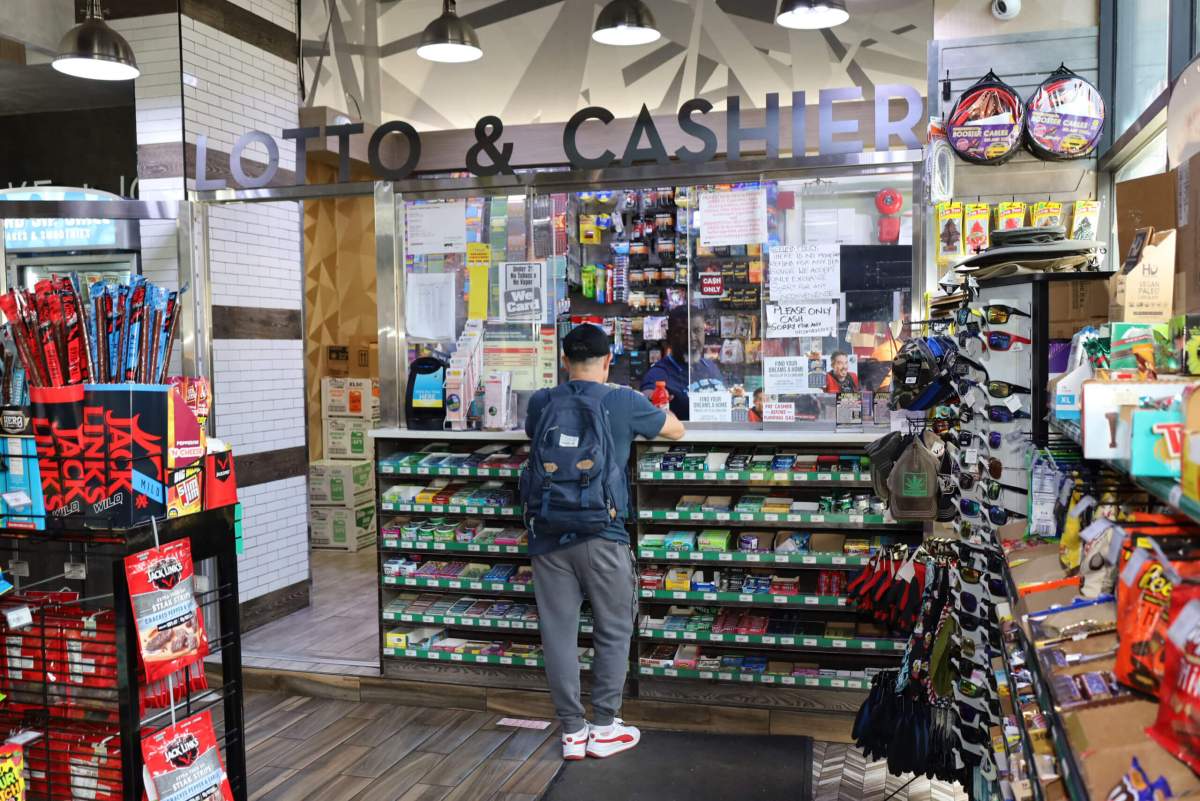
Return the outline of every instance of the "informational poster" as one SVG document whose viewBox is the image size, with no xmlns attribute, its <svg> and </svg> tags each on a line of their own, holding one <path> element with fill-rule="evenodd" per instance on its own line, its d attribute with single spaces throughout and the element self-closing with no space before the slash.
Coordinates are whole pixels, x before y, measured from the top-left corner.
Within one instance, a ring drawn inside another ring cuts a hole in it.
<svg viewBox="0 0 1200 801">
<path fill-rule="evenodd" d="M 483 243 L 469 243 L 466 245 L 468 278 L 468 319 L 486 319 L 488 310 L 489 286 L 489 275 L 491 259 L 491 250 L 490 245 Z"/>
<path fill-rule="evenodd" d="M 767 395 L 775 395 L 808 394 L 816 391 L 809 387 L 809 359 L 803 356 L 787 356 L 785 357 L 767 357 L 763 359 L 764 390 Z"/>
<path fill-rule="evenodd" d="M 417 273 L 409 272 L 406 277 L 405 295 L 406 317 L 406 326 L 409 338 L 440 341 L 452 341 L 456 338 L 455 323 L 455 273 Z"/>
<path fill-rule="evenodd" d="M 466 249 L 466 200 L 450 200 L 433 202 L 415 202 L 406 204 L 406 227 L 407 251 L 410 255 L 419 256 L 452 253 L 463 253 Z"/>
<path fill-rule="evenodd" d="M 699 216 L 700 244 L 705 247 L 718 247 L 766 243 L 768 238 L 766 194 L 764 189 L 703 192 L 699 198 Z"/>
<path fill-rule="evenodd" d="M 780 302 L 793 302 L 803 300 L 830 300 L 841 296 L 840 276 L 841 272 L 840 255 L 840 244 L 817 244 L 813 245 L 780 245 L 771 247 L 769 253 L 769 271 L 768 288 L 770 300 Z"/>
<path fill-rule="evenodd" d="M 706 422 L 727 423 L 732 421 L 732 394 L 727 391 L 695 391 L 688 394 L 690 410 L 689 422 Z"/>
<path fill-rule="evenodd" d="M 791 423 L 796 421 L 796 410 L 794 402 L 765 402 L 763 405 L 763 421 L 767 423 Z"/>
<path fill-rule="evenodd" d="M 541 322 L 545 316 L 547 299 L 546 286 L 546 268 L 544 262 L 505 262 L 500 265 L 501 285 L 501 318 L 508 322 Z"/>
<path fill-rule="evenodd" d="M 836 304 L 816 302 L 812 303 L 772 303 L 767 305 L 767 326 L 766 337 L 771 338 L 820 337 L 836 335 L 838 308 Z"/>
</svg>

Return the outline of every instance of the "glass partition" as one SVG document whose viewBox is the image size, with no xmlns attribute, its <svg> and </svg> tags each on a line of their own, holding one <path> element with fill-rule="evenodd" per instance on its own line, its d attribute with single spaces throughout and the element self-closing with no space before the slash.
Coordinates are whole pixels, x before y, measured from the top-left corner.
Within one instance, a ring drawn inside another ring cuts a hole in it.
<svg viewBox="0 0 1200 801">
<path fill-rule="evenodd" d="M 722 427 L 886 425 L 886 385 L 897 339 L 913 305 L 913 169 L 907 164 L 819 175 L 809 173 L 734 183 L 575 189 L 563 192 L 459 196 L 407 195 L 399 202 L 403 215 L 404 324 L 408 363 L 433 355 L 450 364 L 446 382 L 447 420 L 454 425 L 519 425 L 530 394 L 565 379 L 557 351 L 562 336 L 583 322 L 601 325 L 611 337 L 613 358 L 610 381 L 652 395 L 661 381 L 672 410 L 688 422 Z M 489 377 L 512 390 L 516 401 L 497 418 L 483 420 L 495 410 L 485 399 Z"/>
</svg>

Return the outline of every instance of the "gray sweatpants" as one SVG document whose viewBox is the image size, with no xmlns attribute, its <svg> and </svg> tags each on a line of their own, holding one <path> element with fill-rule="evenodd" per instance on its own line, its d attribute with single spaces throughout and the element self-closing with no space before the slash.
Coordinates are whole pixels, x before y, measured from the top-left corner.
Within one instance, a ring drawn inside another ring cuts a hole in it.
<svg viewBox="0 0 1200 801">
<path fill-rule="evenodd" d="M 630 654 L 629 650 L 637 612 L 637 576 L 632 552 L 628 545 L 599 537 L 592 537 L 547 554 L 533 557 L 534 581 L 545 667 L 556 712 L 565 732 L 577 732 L 585 725 L 585 713 L 580 697 L 580 674 L 578 658 L 578 635 L 581 605 L 585 597 L 589 600 L 594 618 L 592 678 L 593 725 L 608 726 L 619 713 Z"/>
</svg>

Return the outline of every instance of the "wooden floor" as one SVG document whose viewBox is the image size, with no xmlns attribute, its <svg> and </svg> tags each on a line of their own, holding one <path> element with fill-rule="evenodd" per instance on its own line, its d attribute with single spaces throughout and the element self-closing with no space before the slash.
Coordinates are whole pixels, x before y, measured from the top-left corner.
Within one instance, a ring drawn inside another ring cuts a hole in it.
<svg viewBox="0 0 1200 801">
<path fill-rule="evenodd" d="M 311 798 L 338 801 L 536 801 L 554 777 L 562 763 L 556 723 L 540 730 L 497 725 L 501 715 L 478 712 L 363 703 L 276 694 L 250 693 L 246 699 L 247 781 L 250 801 L 298 801 Z"/>
<path fill-rule="evenodd" d="M 309 606 L 245 634 L 242 643 L 243 666 L 249 667 L 360 676 L 379 676 L 378 605 L 378 566 L 374 547 L 354 554 L 316 549 L 310 553 L 312 577 Z"/>
</svg>

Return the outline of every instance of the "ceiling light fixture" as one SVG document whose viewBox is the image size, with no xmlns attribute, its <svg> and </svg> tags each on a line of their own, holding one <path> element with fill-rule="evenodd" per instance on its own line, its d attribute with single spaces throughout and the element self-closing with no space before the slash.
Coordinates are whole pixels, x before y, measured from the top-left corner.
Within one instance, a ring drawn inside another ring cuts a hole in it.
<svg viewBox="0 0 1200 801">
<path fill-rule="evenodd" d="M 831 28 L 849 21 L 849 14 L 846 8 L 845 0 L 782 0 L 776 23 L 787 28 L 809 30 Z"/>
<path fill-rule="evenodd" d="M 52 62 L 53 68 L 61 73 L 87 79 L 113 81 L 132 80 L 141 75 L 132 49 L 124 38 L 104 22 L 99 0 L 87 0 L 84 21 L 66 33 L 60 41 L 57 55 Z"/>
<path fill-rule="evenodd" d="M 592 38 L 597 42 L 608 45 L 627 46 L 647 44 L 658 40 L 661 36 L 651 12 L 642 0 L 612 0 L 601 11 L 597 18 Z"/>
<path fill-rule="evenodd" d="M 425 28 L 421 37 L 421 43 L 417 50 L 418 56 L 429 61 L 448 63 L 463 63 L 477 60 L 484 55 L 474 28 L 457 16 L 455 0 L 443 0 L 443 13 Z"/>
</svg>

